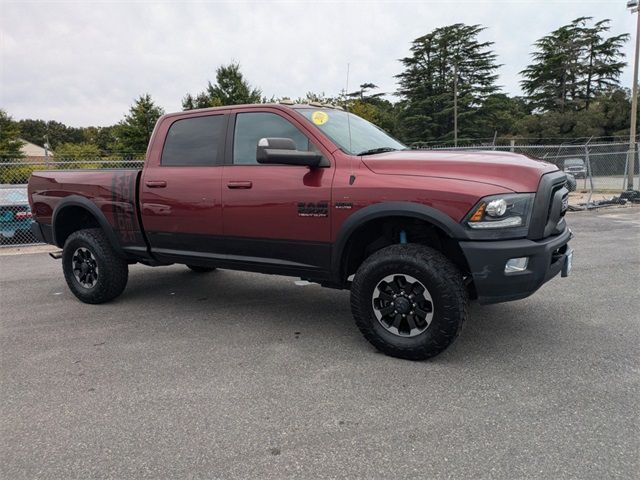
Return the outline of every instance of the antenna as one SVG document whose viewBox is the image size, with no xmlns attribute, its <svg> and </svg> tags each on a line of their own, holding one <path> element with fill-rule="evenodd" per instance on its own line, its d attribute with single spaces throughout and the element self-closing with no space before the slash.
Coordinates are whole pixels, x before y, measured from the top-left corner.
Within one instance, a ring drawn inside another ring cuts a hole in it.
<svg viewBox="0 0 640 480">
<path fill-rule="evenodd" d="M 349 77 L 350 63 L 347 63 L 346 81 L 345 90 L 345 99 L 344 104 L 347 117 L 348 132 L 349 138 L 349 153 L 350 157 L 349 164 L 350 173 L 349 184 L 351 185 L 355 182 L 355 177 L 353 167 L 352 139 L 351 135 L 350 122 L 350 114 L 348 108 L 348 104 L 347 97 L 349 89 Z"/>
<path fill-rule="evenodd" d="M 346 80 L 345 91 L 345 109 L 347 113 L 347 118 L 349 138 L 349 150 L 351 153 L 352 149 L 352 144 L 350 124 L 350 118 L 348 108 L 348 103 L 347 98 L 349 87 L 348 88 L 349 82 L 349 75 L 350 65 L 348 62 L 347 64 Z"/>
</svg>

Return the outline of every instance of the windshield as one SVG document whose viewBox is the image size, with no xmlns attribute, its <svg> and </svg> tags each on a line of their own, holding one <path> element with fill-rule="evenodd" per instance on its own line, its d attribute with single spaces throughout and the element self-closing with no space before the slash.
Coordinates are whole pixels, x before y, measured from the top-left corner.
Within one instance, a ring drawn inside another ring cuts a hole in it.
<svg viewBox="0 0 640 480">
<path fill-rule="evenodd" d="M 353 114 L 338 110 L 328 109 L 299 108 L 298 111 L 308 119 L 345 152 L 352 155 L 379 153 L 386 151 L 406 149 L 405 145 L 394 139 L 385 132 L 371 123 Z M 351 132 L 349 135 L 349 123 Z"/>
</svg>

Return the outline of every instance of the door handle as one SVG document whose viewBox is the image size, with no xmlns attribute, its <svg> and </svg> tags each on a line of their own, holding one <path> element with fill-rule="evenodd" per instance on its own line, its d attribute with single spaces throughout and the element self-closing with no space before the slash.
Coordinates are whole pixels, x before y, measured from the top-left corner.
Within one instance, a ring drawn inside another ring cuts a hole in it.
<svg viewBox="0 0 640 480">
<path fill-rule="evenodd" d="M 167 182 L 165 181 L 146 181 L 145 184 L 147 187 L 152 188 L 164 188 L 167 186 Z"/>
<path fill-rule="evenodd" d="M 230 189 L 248 189 L 252 188 L 252 182 L 250 181 L 229 181 L 226 186 Z"/>
</svg>

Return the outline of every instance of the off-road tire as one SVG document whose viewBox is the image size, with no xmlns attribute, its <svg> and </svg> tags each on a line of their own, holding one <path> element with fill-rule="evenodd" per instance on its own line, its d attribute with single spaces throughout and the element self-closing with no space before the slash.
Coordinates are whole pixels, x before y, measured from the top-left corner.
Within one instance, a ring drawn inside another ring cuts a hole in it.
<svg viewBox="0 0 640 480">
<path fill-rule="evenodd" d="M 468 297 L 461 271 L 441 253 L 431 248 L 416 244 L 398 244 L 381 249 L 366 259 L 356 272 L 351 288 L 351 309 L 358 327 L 367 340 L 383 353 L 395 357 L 412 360 L 423 360 L 437 355 L 446 349 L 457 337 L 467 316 Z M 380 281 L 387 276 L 401 273 L 411 276 L 420 281 L 428 289 L 433 301 L 433 316 L 426 330 L 413 337 L 398 336 L 384 328 L 375 316 L 372 301 L 374 290 Z"/>
<path fill-rule="evenodd" d="M 80 230 L 73 233 L 68 237 L 63 248 L 62 263 L 65 279 L 71 291 L 80 301 L 90 304 L 98 304 L 107 302 L 119 296 L 125 288 L 128 280 L 128 265 L 126 261 L 116 254 L 103 231 L 98 228 Z M 98 269 L 97 281 L 93 287 L 89 288 L 84 287 L 75 277 L 73 271 L 73 254 L 79 248 L 87 249 L 95 258 Z"/>
<path fill-rule="evenodd" d="M 194 265 L 186 265 L 188 268 L 194 272 L 199 273 L 207 273 L 216 270 L 216 268 L 214 267 L 205 267 Z"/>
</svg>

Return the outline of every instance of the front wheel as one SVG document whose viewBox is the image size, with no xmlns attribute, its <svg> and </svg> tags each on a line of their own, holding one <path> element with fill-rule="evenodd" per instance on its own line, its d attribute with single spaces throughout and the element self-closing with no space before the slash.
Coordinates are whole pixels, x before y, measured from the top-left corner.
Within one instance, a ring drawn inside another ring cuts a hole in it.
<svg viewBox="0 0 640 480">
<path fill-rule="evenodd" d="M 356 273 L 351 289 L 351 307 L 357 326 L 370 343 L 387 355 L 412 360 L 423 360 L 441 353 L 456 339 L 466 318 L 468 298 L 461 273 L 456 266 L 441 253 L 428 247 L 415 244 L 391 245 L 378 251 L 365 260 Z"/>
<path fill-rule="evenodd" d="M 121 294 L 126 286 L 128 279 L 128 263 L 116 254 L 103 231 L 99 228 L 79 230 L 73 233 L 66 240 L 63 251 L 62 260 L 63 271 L 67 284 L 74 295 L 84 303 L 95 304 L 103 303 L 112 300 Z"/>
</svg>

